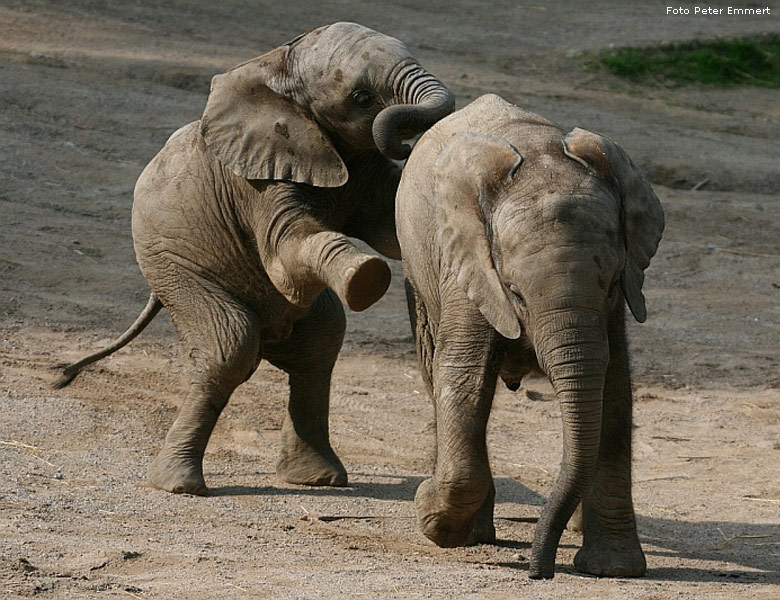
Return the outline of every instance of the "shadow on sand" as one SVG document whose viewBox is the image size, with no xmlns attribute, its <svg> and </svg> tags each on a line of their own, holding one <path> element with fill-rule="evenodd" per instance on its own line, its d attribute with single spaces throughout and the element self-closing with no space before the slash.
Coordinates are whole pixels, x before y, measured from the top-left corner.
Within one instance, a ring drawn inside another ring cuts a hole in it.
<svg viewBox="0 0 780 600">
<path fill-rule="evenodd" d="M 780 584 L 780 524 L 755 524 L 705 521 L 699 522 L 656 518 L 637 515 L 640 538 L 647 557 L 649 568 L 645 578 L 653 580 L 776 585 Z M 234 485 L 210 489 L 210 496 L 276 495 L 300 495 L 302 491 L 311 496 L 359 497 L 408 502 L 412 502 L 417 488 L 426 477 L 415 475 L 385 475 L 352 473 L 352 484 L 341 488 L 320 488 Z M 540 507 L 547 499 L 535 491 L 510 478 L 496 477 L 497 505 L 504 503 L 517 503 Z M 703 561 L 730 565 L 710 568 L 668 567 L 653 568 L 653 558 L 658 556 Z M 496 546 L 518 549 L 530 548 L 530 540 L 504 540 L 497 540 Z M 504 516 L 496 519 L 500 521 L 535 523 L 535 516 Z M 527 569 L 527 562 L 498 563 L 510 568 Z M 556 570 L 567 573 L 577 573 L 571 565 L 559 564 Z M 353 517 L 331 516 L 320 520 L 335 521 Z"/>
</svg>

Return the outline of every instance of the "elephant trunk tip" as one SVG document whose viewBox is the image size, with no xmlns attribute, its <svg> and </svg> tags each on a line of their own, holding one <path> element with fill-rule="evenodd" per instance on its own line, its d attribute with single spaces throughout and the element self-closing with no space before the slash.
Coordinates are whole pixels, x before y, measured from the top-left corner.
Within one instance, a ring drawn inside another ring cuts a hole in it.
<svg viewBox="0 0 780 600">
<path fill-rule="evenodd" d="M 412 149 L 411 145 L 403 142 L 401 136 L 396 135 L 392 136 L 379 133 L 375 121 L 374 136 L 374 140 L 379 151 L 390 159 L 401 161 L 407 159 L 411 153 Z M 381 125 L 380 129 L 384 129 Z"/>
<path fill-rule="evenodd" d="M 397 130 L 397 126 L 394 123 L 395 119 L 392 109 L 397 107 L 391 107 L 386 109 L 375 118 L 372 129 L 373 137 L 376 145 L 379 151 L 386 156 L 394 160 L 405 160 L 411 153 L 411 145 L 403 142 L 403 134 Z"/>
<path fill-rule="evenodd" d="M 529 566 L 528 577 L 533 580 L 550 579 L 554 578 L 554 570 L 545 569 L 541 568 L 541 566 L 533 564 Z"/>
</svg>

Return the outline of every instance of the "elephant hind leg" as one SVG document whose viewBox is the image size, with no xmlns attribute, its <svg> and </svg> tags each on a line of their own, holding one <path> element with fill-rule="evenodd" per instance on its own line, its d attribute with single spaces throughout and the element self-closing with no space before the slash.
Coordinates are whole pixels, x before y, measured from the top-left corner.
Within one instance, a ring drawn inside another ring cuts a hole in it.
<svg viewBox="0 0 780 600">
<path fill-rule="evenodd" d="M 288 373 L 290 390 L 288 410 L 282 429 L 282 449 L 276 469 L 278 477 L 289 483 L 317 486 L 345 486 L 348 481 L 346 470 L 330 444 L 328 419 L 331 376 L 343 339 L 346 323 L 343 307 L 334 292 L 327 288 L 318 296 L 305 317 L 294 324 L 290 337 L 282 342 L 266 345 L 264 356 L 269 362 Z"/>
<path fill-rule="evenodd" d="M 171 492 L 204 495 L 207 491 L 203 473 L 202 461 L 209 438 L 220 414 L 235 388 L 248 379 L 259 361 L 261 344 L 257 317 L 251 310 L 238 303 L 225 293 L 181 287 L 180 292 L 169 299 L 168 308 L 193 360 L 193 368 L 187 396 L 167 435 L 162 449 L 149 468 L 148 481 L 151 486 Z"/>
</svg>

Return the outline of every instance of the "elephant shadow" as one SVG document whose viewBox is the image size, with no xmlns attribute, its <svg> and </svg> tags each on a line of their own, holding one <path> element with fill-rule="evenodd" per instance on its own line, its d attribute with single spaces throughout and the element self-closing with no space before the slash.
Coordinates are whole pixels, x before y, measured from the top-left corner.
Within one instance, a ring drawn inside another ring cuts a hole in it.
<svg viewBox="0 0 780 600">
<path fill-rule="evenodd" d="M 655 581 L 670 581 L 776 585 L 780 584 L 780 523 L 757 524 L 719 521 L 690 521 L 658 518 L 637 514 L 638 531 L 648 562 L 648 570 L 644 578 Z M 548 498 L 511 478 L 495 477 L 496 504 L 513 503 L 539 507 L 532 516 L 508 516 L 506 510 L 496 512 L 503 515 L 495 521 L 537 523 L 539 510 Z M 654 566 L 654 557 L 676 558 L 681 563 L 688 561 L 713 564 L 702 566 Z M 530 539 L 519 540 L 503 538 L 495 542 L 498 546 L 522 549 L 530 549 Z M 558 564 L 555 568 L 561 572 L 582 575 L 569 564 Z M 527 569 L 527 562 L 501 563 L 507 567 Z M 561 543 L 561 547 L 578 548 L 582 538 L 574 544 Z"/>
<path fill-rule="evenodd" d="M 687 521 L 649 517 L 638 515 L 638 529 L 641 541 L 647 555 L 649 568 L 645 578 L 661 581 L 678 581 L 776 585 L 780 584 L 780 524 L 761 524 L 718 521 Z M 670 566 L 652 567 L 653 557 L 670 557 L 716 563 L 710 567 Z M 721 563 L 728 563 L 737 568 L 725 567 Z"/>
<path fill-rule="evenodd" d="M 384 500 L 413 501 L 417 488 L 428 476 L 410 475 L 350 473 L 351 483 L 343 487 L 318 487 L 269 485 L 265 486 L 232 485 L 210 488 L 208 496 L 281 496 L 306 494 L 315 497 L 333 496 L 338 497 L 360 497 Z M 513 479 L 505 477 L 495 477 L 495 484 L 499 498 L 496 502 L 514 502 L 541 506 L 545 501 L 544 497 Z"/>
<path fill-rule="evenodd" d="M 412 501 L 417 488 L 425 478 L 424 476 L 383 474 L 350 473 L 351 480 L 349 485 L 341 487 L 315 487 L 299 486 L 286 484 L 261 486 L 231 485 L 213 488 L 209 488 L 209 496 L 284 496 L 304 494 L 315 497 L 360 497 L 385 500 Z"/>
<path fill-rule="evenodd" d="M 644 578 L 656 581 L 673 581 L 776 585 L 780 584 L 780 523 L 757 524 L 719 521 L 690 521 L 658 518 L 637 514 L 638 531 L 648 562 L 648 570 Z M 496 505 L 507 502 L 541 507 L 547 501 L 546 497 L 510 478 L 496 477 Z M 712 566 L 653 566 L 654 557 L 678 558 L 679 562 L 692 561 L 712 563 Z M 496 545 L 517 548 L 530 548 L 530 540 L 499 539 Z M 538 516 L 524 517 L 504 516 L 496 520 L 536 523 Z M 562 572 L 578 573 L 570 564 L 559 564 L 556 568 Z M 527 568 L 527 563 L 509 563 L 505 566 Z M 574 546 L 579 547 L 579 539 Z"/>
<path fill-rule="evenodd" d="M 638 514 L 637 518 L 640 540 L 647 556 L 649 568 L 644 578 L 656 581 L 673 581 L 776 585 L 780 584 L 780 560 L 777 555 L 780 544 L 780 524 L 753 524 L 718 521 L 689 521 L 651 517 Z M 322 488 L 231 485 L 211 489 L 208 495 L 215 496 L 285 496 L 305 494 L 314 497 L 357 497 L 405 502 L 412 502 L 418 486 L 427 476 L 365 473 L 353 473 L 351 485 L 339 488 Z M 495 477 L 497 507 L 506 502 L 540 508 L 547 500 L 545 496 L 511 478 Z M 712 566 L 654 566 L 654 557 L 713 563 Z M 496 542 L 496 546 L 520 549 L 530 548 L 530 539 L 515 539 L 501 538 Z M 496 521 L 535 523 L 538 516 L 510 516 L 503 509 Z M 570 564 L 558 564 L 556 568 L 563 573 L 577 573 Z M 527 563 L 501 563 L 510 568 L 527 568 Z M 746 552 L 745 546 L 752 546 L 756 551 Z"/>
</svg>

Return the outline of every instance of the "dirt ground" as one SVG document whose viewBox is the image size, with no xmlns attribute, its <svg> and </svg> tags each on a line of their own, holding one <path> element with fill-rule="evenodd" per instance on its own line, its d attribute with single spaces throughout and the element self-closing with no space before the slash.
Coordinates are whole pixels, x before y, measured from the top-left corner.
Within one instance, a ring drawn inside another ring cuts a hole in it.
<svg viewBox="0 0 780 600">
<path fill-rule="evenodd" d="M 150 0 L 144 2 L 0 0 L 0 597 L 79 598 L 612 598 L 780 598 L 780 130 L 779 92 L 757 88 L 730 90 L 633 86 L 582 66 L 588 50 L 620 45 L 759 33 L 780 30 L 780 5 L 770 3 L 773 15 L 758 17 L 668 17 L 661 2 L 537 2 L 522 5 L 509 0 L 432 2 L 343 0 L 332 3 Z M 567 531 L 562 538 L 555 580 L 530 581 L 527 570 L 533 527 L 557 472 L 561 451 L 559 409 L 543 379 L 530 380 L 519 392 L 499 391 L 490 424 L 489 445 L 497 486 L 497 545 L 445 550 L 431 545 L 416 528 L 412 502 L 416 487 L 431 469 L 431 406 L 423 392 L 408 326 L 398 263 L 390 293 L 368 312 L 348 315 L 349 330 L 332 386 L 332 439 L 352 478 L 347 489 L 312 489 L 281 483 L 273 474 L 287 389 L 284 375 L 265 364 L 234 396 L 212 437 L 205 463 L 209 497 L 172 496 L 145 486 L 145 472 L 181 402 L 187 367 L 166 312 L 134 343 L 85 373 L 64 391 L 51 390 L 53 364 L 80 357 L 114 338 L 142 310 L 148 291 L 135 263 L 130 232 L 132 189 L 139 172 L 176 128 L 200 116 L 211 75 L 285 42 L 303 31 L 334 20 L 354 20 L 405 40 L 419 59 L 454 90 L 459 106 L 492 91 L 566 125 L 600 130 L 618 139 L 652 178 L 666 211 L 667 232 L 645 282 L 649 321 L 630 325 L 635 379 L 635 504 L 649 571 L 641 580 L 603 580 L 579 575 L 570 564 L 581 538 Z"/>
</svg>

